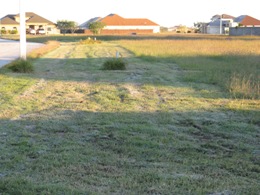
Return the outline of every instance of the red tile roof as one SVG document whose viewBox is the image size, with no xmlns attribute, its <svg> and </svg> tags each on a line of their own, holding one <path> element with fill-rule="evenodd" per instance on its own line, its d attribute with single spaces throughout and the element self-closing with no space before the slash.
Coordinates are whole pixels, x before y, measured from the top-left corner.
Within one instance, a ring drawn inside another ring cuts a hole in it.
<svg viewBox="0 0 260 195">
<path fill-rule="evenodd" d="M 148 19 L 130 19 L 124 18 L 116 14 L 111 14 L 100 20 L 100 21 L 104 23 L 108 26 L 159 26 L 159 25 L 155 23 Z"/>
<path fill-rule="evenodd" d="M 239 23 L 245 26 L 250 25 L 260 25 L 260 20 L 257 19 L 247 15 L 242 15 L 238 17 L 234 20 L 234 21 Z"/>
</svg>

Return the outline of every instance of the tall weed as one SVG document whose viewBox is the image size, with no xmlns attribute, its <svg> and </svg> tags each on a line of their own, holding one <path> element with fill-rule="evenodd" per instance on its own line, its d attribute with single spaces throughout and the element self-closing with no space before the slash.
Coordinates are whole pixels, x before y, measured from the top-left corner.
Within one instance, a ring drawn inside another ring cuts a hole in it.
<svg viewBox="0 0 260 195">
<path fill-rule="evenodd" d="M 235 74 L 232 74 L 228 88 L 230 89 L 230 91 L 234 97 L 239 98 L 254 98 L 258 99 L 260 96 L 260 89 L 259 78 L 258 81 L 254 79 L 253 75 L 242 75 L 237 73 L 233 73 Z"/>
</svg>

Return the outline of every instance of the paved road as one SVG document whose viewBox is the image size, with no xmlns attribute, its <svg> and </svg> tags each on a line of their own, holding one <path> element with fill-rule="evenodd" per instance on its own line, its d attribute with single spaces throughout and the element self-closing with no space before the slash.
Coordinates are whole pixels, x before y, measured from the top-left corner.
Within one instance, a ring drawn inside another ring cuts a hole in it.
<svg viewBox="0 0 260 195">
<path fill-rule="evenodd" d="M 10 40 L 0 39 L 0 68 L 5 65 L 18 58 L 19 58 L 20 54 L 20 45 L 19 41 L 14 41 Z M 38 48 L 44 45 L 44 44 L 37 43 L 33 43 L 27 42 L 27 53 L 33 50 L 34 49 Z"/>
</svg>

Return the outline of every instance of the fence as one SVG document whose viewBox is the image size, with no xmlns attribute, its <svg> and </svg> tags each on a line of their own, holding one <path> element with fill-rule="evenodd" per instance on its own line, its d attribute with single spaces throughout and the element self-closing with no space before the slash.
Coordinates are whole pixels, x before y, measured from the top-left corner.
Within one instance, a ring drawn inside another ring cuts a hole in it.
<svg viewBox="0 0 260 195">
<path fill-rule="evenodd" d="M 229 35 L 234 36 L 252 35 L 253 36 L 257 35 L 260 36 L 260 27 L 232 27 L 230 28 L 229 29 Z"/>
</svg>

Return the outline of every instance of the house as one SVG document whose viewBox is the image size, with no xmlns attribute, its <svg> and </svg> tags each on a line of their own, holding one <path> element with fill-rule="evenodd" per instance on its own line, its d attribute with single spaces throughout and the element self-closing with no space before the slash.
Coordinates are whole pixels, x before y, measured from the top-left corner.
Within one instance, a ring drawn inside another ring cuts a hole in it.
<svg viewBox="0 0 260 195">
<path fill-rule="evenodd" d="M 223 15 L 215 15 L 211 18 L 211 22 L 208 23 L 207 28 L 207 34 L 220 34 L 239 35 L 259 35 L 260 28 L 260 20 L 257 19 L 247 15 L 242 15 L 238 17 L 234 17 L 226 14 L 221 14 Z M 237 30 L 238 27 L 243 27 L 244 29 Z M 230 32 L 232 28 L 232 33 L 230 33 Z M 254 29 L 249 29 L 249 28 L 253 28 Z"/>
<path fill-rule="evenodd" d="M 247 15 L 242 15 L 236 18 L 235 18 L 232 24 L 229 29 L 229 35 L 236 36 L 240 36 L 251 35 L 249 36 L 256 35 L 260 36 L 260 20 L 257 19 Z"/>
<path fill-rule="evenodd" d="M 234 19 L 232 27 L 240 26 L 240 27 L 244 26 L 242 27 L 260 27 L 260 20 L 257 19 L 247 15 L 242 15 Z"/>
<path fill-rule="evenodd" d="M 209 24 L 210 23 L 200 22 L 196 22 L 198 23 L 194 23 L 195 33 L 198 33 L 207 34 L 207 27 Z"/>
<path fill-rule="evenodd" d="M 26 12 L 26 28 L 28 33 L 30 29 L 31 30 L 34 30 L 35 34 L 37 32 L 44 32 L 44 34 L 57 34 L 60 32 L 59 31 L 56 27 L 56 25 L 52 22 L 32 12 Z M 19 14 L 13 15 L 14 14 L 9 14 L 0 19 L 0 28 L 2 33 L 8 33 L 19 34 L 19 30 L 20 16 Z M 41 30 L 41 31 L 38 30 L 42 29 Z"/>
<path fill-rule="evenodd" d="M 135 19 L 131 18 L 124 18 L 116 14 L 109 14 L 109 15 L 103 18 L 98 17 L 94 18 L 91 19 L 79 26 L 83 29 L 85 29 L 85 33 L 91 33 L 88 29 L 88 24 L 92 22 L 101 22 L 105 24 L 105 27 L 102 29 L 101 34 L 142 34 L 155 33 L 159 33 L 160 31 L 160 26 L 157 24 L 148 19 L 144 19 L 138 18 Z"/>
<path fill-rule="evenodd" d="M 80 25 L 79 26 L 80 29 L 88 29 L 89 24 L 95 22 L 97 22 L 103 18 L 99 17 L 94 17 L 96 18 L 92 18 Z"/>
<path fill-rule="evenodd" d="M 207 28 L 207 34 L 228 34 L 229 30 L 229 27 L 232 22 L 233 24 L 233 20 L 236 18 L 234 17 L 226 14 L 223 14 L 219 15 L 215 15 L 211 18 L 211 22 L 208 23 Z"/>
</svg>

